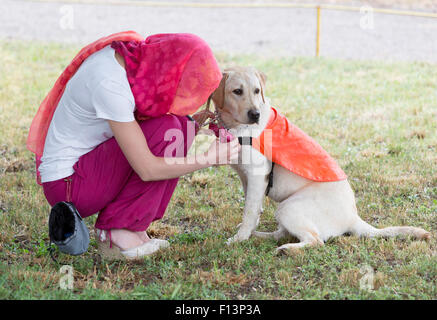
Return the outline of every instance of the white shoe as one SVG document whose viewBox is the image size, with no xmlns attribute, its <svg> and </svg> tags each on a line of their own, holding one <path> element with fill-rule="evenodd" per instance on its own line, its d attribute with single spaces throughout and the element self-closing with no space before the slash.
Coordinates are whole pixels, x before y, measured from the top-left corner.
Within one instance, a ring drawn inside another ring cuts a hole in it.
<svg viewBox="0 0 437 320">
<path fill-rule="evenodd" d="M 129 259 L 137 259 L 154 253 L 161 249 L 169 247 L 170 245 L 168 241 L 159 239 L 151 239 L 145 243 L 137 247 L 131 248 L 126 250 L 122 250 L 117 246 L 110 241 L 107 231 L 98 229 L 96 228 L 95 236 L 98 243 L 98 247 L 100 252 L 104 258 L 111 260 Z"/>
<path fill-rule="evenodd" d="M 169 242 L 165 240 L 157 239 L 151 239 L 148 241 L 140 246 L 126 250 L 121 251 L 119 252 L 127 258 L 130 259 L 140 258 L 154 253 L 163 248 L 166 248 L 170 246 Z"/>
</svg>

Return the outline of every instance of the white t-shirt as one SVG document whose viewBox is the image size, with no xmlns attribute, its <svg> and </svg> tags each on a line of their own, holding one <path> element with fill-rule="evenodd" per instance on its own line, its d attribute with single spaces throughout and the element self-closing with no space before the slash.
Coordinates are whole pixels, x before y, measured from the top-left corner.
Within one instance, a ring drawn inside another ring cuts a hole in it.
<svg viewBox="0 0 437 320">
<path fill-rule="evenodd" d="M 103 142 L 114 136 L 107 120 L 129 122 L 134 120 L 135 101 L 128 82 L 125 69 L 116 61 L 114 49 L 108 46 L 87 58 L 67 84 L 50 124 L 39 169 L 42 182 L 54 181 L 69 176 L 74 173 L 73 166 L 81 156 L 89 152 Z"/>
</svg>

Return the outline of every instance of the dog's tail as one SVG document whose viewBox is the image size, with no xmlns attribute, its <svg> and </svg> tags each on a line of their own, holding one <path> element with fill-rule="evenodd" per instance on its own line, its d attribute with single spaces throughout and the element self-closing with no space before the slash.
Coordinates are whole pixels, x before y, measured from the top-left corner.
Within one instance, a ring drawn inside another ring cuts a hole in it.
<svg viewBox="0 0 437 320">
<path fill-rule="evenodd" d="M 408 236 L 412 236 L 417 239 L 430 239 L 431 233 L 423 229 L 415 227 L 407 226 L 400 226 L 388 227 L 380 229 L 374 227 L 359 218 L 351 230 L 352 234 L 363 237 L 394 237 L 399 235 Z"/>
</svg>

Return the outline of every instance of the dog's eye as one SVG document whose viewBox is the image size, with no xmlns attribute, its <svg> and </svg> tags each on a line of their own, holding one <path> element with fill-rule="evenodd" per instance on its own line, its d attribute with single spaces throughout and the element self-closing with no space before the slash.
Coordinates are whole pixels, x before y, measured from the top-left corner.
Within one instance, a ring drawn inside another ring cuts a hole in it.
<svg viewBox="0 0 437 320">
<path fill-rule="evenodd" d="M 254 91 L 255 94 L 258 94 L 260 91 L 259 87 L 258 89 L 257 87 Z"/>
<path fill-rule="evenodd" d="M 233 90 L 233 93 L 237 95 L 242 95 L 243 94 L 243 90 L 241 89 L 237 89 Z"/>
</svg>

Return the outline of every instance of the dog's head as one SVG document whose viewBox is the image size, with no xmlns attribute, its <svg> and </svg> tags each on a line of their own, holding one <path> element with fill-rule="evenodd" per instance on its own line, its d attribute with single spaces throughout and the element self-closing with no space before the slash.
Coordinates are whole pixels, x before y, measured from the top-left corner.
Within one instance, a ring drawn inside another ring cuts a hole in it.
<svg viewBox="0 0 437 320">
<path fill-rule="evenodd" d="M 266 77 L 263 73 L 251 67 L 234 67 L 225 70 L 219 86 L 212 95 L 212 99 L 216 108 L 219 113 L 222 120 L 227 128 L 234 128 L 242 124 L 249 125 L 258 123 L 260 119 L 261 110 L 265 105 L 265 98 L 264 96 Z"/>
</svg>

